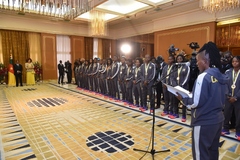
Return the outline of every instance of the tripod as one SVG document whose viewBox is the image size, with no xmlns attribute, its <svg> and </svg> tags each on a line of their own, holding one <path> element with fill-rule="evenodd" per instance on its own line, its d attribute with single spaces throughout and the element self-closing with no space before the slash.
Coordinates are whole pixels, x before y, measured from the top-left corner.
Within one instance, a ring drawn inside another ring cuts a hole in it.
<svg viewBox="0 0 240 160">
<path fill-rule="evenodd" d="M 169 149 L 158 151 L 157 152 L 154 148 L 154 138 L 155 124 L 155 107 L 151 108 L 153 109 L 152 116 L 152 122 L 153 120 L 152 124 L 151 139 L 152 144 L 151 145 L 152 147 L 150 151 L 146 150 L 143 150 L 134 148 L 134 149 L 132 150 L 141 152 L 150 153 L 152 155 L 152 159 L 154 160 L 154 155 L 157 153 L 164 152 L 168 152 L 171 150 Z M 153 93 L 154 98 L 155 97 L 155 93 Z M 154 85 L 153 88 L 155 88 Z"/>
<path fill-rule="evenodd" d="M 134 148 L 134 149 L 132 150 L 141 152 L 150 153 L 152 155 L 152 159 L 154 160 L 154 155 L 157 153 L 165 152 L 169 152 L 171 150 L 169 149 L 168 149 L 157 151 L 154 149 L 154 134 L 155 128 L 154 130 L 155 124 L 155 107 L 153 107 L 152 120 L 153 121 L 152 125 L 151 138 L 151 143 L 152 141 L 151 147 L 152 147 L 150 151 L 146 150 L 143 150 Z M 156 88 L 156 84 L 157 86 L 160 82 L 171 74 L 175 73 L 178 69 L 177 67 L 176 69 L 175 69 L 171 72 L 165 76 L 160 79 L 157 83 L 153 84 L 153 86 L 151 87 Z M 155 93 L 153 93 L 154 98 L 155 97 Z"/>
<path fill-rule="evenodd" d="M 153 106 L 153 113 L 152 118 L 153 116 L 152 120 L 153 119 L 151 138 L 153 139 L 151 139 L 152 145 L 151 143 L 152 147 L 150 151 L 146 150 L 137 149 L 135 148 L 132 150 L 137 151 L 148 153 L 150 153 L 152 155 L 152 159 L 154 160 L 154 155 L 157 153 L 164 152 L 168 152 L 171 150 L 169 149 L 158 151 L 157 152 L 154 148 L 154 133 L 155 119 L 155 109 Z"/>
</svg>

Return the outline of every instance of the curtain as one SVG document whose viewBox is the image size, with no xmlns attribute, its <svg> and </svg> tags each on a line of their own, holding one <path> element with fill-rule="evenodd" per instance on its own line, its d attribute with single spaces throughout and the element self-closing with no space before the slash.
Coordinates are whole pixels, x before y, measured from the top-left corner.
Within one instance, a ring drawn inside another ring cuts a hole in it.
<svg viewBox="0 0 240 160">
<path fill-rule="evenodd" d="M 84 37 L 85 47 L 85 55 L 84 56 L 86 60 L 90 60 L 88 59 L 93 58 L 93 38 L 89 37 Z"/>
<path fill-rule="evenodd" d="M 1 31 L 0 33 L 0 63 L 3 63 L 4 65 L 3 58 L 2 46 L 2 42 Z"/>
<path fill-rule="evenodd" d="M 39 33 L 28 33 L 29 43 L 30 56 L 34 63 L 35 62 L 40 62 L 38 63 L 42 64 L 41 61 L 41 37 Z"/>
<path fill-rule="evenodd" d="M 102 55 L 104 59 L 106 59 L 110 57 L 110 52 L 111 40 L 107 39 L 102 39 Z"/>
<path fill-rule="evenodd" d="M 68 36 L 61 35 L 57 35 L 56 38 L 57 44 L 56 42 L 57 48 L 57 62 L 58 64 L 61 59 L 63 64 L 69 60 L 70 63 L 71 61 L 71 53 L 70 55 L 71 50 L 70 37 Z M 58 71 L 57 69 L 57 73 L 59 77 Z M 64 82 L 66 82 L 66 79 L 64 79 Z M 66 76 L 63 77 L 66 78 Z"/>
<path fill-rule="evenodd" d="M 93 58 L 97 57 L 102 58 L 100 57 L 99 56 L 99 43 L 100 39 L 96 38 L 94 38 L 93 41 L 94 41 L 93 44 Z"/>
<path fill-rule="evenodd" d="M 2 45 L 3 61 L 6 67 L 7 66 L 8 66 L 10 62 L 10 57 L 11 53 L 13 57 L 13 62 L 15 62 L 17 60 L 24 66 L 27 58 L 29 58 L 29 48 L 28 33 L 26 32 L 18 31 L 14 31 L 0 30 L 0 31 L 2 38 Z M 24 70 L 23 71 L 23 82 L 27 81 L 26 80 L 26 74 Z"/>
<path fill-rule="evenodd" d="M 98 41 L 98 57 L 101 59 L 103 59 L 103 55 L 102 44 L 102 39 L 99 38 Z"/>
</svg>

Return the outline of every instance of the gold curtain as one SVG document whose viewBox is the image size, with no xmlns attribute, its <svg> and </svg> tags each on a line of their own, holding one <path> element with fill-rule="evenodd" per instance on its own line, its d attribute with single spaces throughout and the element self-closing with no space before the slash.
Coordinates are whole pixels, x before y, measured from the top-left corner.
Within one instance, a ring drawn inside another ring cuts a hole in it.
<svg viewBox="0 0 240 160">
<path fill-rule="evenodd" d="M 3 55 L 2 48 L 2 44 L 1 31 L 0 34 L 0 63 L 3 63 Z"/>
<path fill-rule="evenodd" d="M 111 40 L 109 39 L 102 39 L 102 54 L 104 59 L 106 59 L 110 57 L 110 52 Z"/>
<path fill-rule="evenodd" d="M 93 58 L 93 38 L 91 37 L 84 37 L 85 47 L 85 52 L 84 57 L 86 60 L 90 60 L 88 59 Z"/>
<path fill-rule="evenodd" d="M 40 63 L 41 64 L 42 64 L 41 61 L 41 37 L 39 33 L 28 33 L 29 43 L 29 50 L 30 58 L 34 61 L 32 62 L 36 62 L 36 61 Z"/>
<path fill-rule="evenodd" d="M 29 58 L 29 48 L 28 33 L 26 32 L 16 31 L 0 30 L 0 31 L 2 38 L 2 47 L 3 59 L 3 63 L 7 66 L 9 65 L 10 61 L 10 54 L 12 54 L 13 58 L 13 64 L 17 59 L 21 65 L 22 63 L 22 65 L 24 69 L 25 63 L 27 58 Z M 25 82 L 26 78 L 26 74 L 23 69 L 23 82 Z"/>
<path fill-rule="evenodd" d="M 98 53 L 97 57 L 101 59 L 103 59 L 103 52 L 102 47 L 103 47 L 102 43 L 102 39 L 98 38 Z"/>
</svg>

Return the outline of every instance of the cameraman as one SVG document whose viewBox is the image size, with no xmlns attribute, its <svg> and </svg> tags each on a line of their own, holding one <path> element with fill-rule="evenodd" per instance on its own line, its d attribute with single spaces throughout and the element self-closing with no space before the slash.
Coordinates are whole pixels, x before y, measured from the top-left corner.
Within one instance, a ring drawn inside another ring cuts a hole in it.
<svg viewBox="0 0 240 160">
<path fill-rule="evenodd" d="M 196 58 L 197 52 L 194 51 L 192 54 L 192 57 L 190 59 L 190 73 L 189 86 L 189 90 L 191 93 L 195 80 L 197 79 L 199 72 L 197 65 L 197 61 Z"/>
</svg>

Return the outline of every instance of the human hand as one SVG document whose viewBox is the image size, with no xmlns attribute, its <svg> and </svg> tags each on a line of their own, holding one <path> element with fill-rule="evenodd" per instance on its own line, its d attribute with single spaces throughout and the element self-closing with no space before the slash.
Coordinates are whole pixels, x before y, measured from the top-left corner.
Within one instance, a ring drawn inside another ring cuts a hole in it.
<svg viewBox="0 0 240 160">
<path fill-rule="evenodd" d="M 177 91 L 176 95 L 177 93 L 176 98 L 180 101 L 182 101 L 182 97 Z"/>
<path fill-rule="evenodd" d="M 228 99 L 230 103 L 233 103 L 237 101 L 238 100 L 234 97 L 229 97 L 229 99 Z"/>
</svg>

